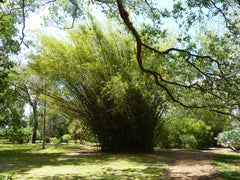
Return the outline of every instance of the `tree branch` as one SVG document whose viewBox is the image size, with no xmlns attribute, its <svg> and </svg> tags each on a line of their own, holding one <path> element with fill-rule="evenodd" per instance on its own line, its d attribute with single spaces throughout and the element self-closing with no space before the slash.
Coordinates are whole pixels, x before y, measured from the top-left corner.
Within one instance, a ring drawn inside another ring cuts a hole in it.
<svg viewBox="0 0 240 180">
<path fill-rule="evenodd" d="M 49 1 L 43 4 L 39 5 L 40 7 L 43 6 L 48 5 L 48 4 L 56 2 L 58 0 L 53 0 Z"/>
<path fill-rule="evenodd" d="M 25 35 L 24 33 L 25 27 L 25 0 L 22 0 L 22 20 L 23 18 L 22 23 L 22 27 L 21 34 L 22 34 L 20 43 L 19 44 L 19 48 L 21 45 L 22 44 L 26 45 L 27 48 L 28 46 L 24 43 L 24 39 Z"/>
<path fill-rule="evenodd" d="M 151 6 L 148 1 L 149 0 L 145 0 L 145 2 L 150 9 L 153 14 L 154 14 L 154 11 L 156 11 L 160 14 L 165 17 L 168 17 L 168 15 L 161 12 L 159 9 L 151 7 Z"/>
<path fill-rule="evenodd" d="M 225 12 L 224 14 L 223 10 L 220 9 L 216 4 L 217 3 L 215 3 L 211 0 L 210 1 L 213 5 L 222 15 L 225 21 L 226 27 L 229 27 L 227 28 L 231 31 L 230 32 L 239 34 L 240 33 L 234 24 L 232 24 L 230 19 L 227 18 Z M 236 32 L 233 32 L 232 28 L 230 27 L 235 27 L 234 30 L 235 28 Z M 239 3 L 240 5 L 240 0 L 238 1 Z"/>
<path fill-rule="evenodd" d="M 226 112 L 223 110 L 219 110 L 219 107 L 223 109 L 227 106 L 223 103 L 224 104 L 210 104 L 202 105 L 190 104 L 186 104 L 174 97 L 174 96 L 167 86 L 161 83 L 160 82 L 159 80 L 166 83 L 166 84 L 170 84 L 175 85 L 186 88 L 193 88 L 194 85 L 187 85 L 181 84 L 174 82 L 168 81 L 164 79 L 163 78 L 161 74 L 155 71 L 147 69 L 144 68 L 142 60 L 142 46 L 154 52 L 162 55 L 166 55 L 173 51 L 182 53 L 186 53 L 188 55 L 185 61 L 189 64 L 195 69 L 203 75 L 210 81 L 212 85 L 212 89 L 207 89 L 202 87 L 197 84 L 195 84 L 195 88 L 198 87 L 197 89 L 201 91 L 206 91 L 221 100 L 227 104 L 231 104 L 219 96 L 214 93 L 213 90 L 221 90 L 217 87 L 213 89 L 214 83 L 208 73 L 206 73 L 199 69 L 196 65 L 191 62 L 190 61 L 191 56 L 192 57 L 211 60 L 209 61 L 216 63 L 219 70 L 221 74 L 218 76 L 223 76 L 224 78 L 224 74 L 221 68 L 222 64 L 210 56 L 202 56 L 194 54 L 184 49 L 170 48 L 164 51 L 159 51 L 143 43 L 140 36 L 130 20 L 129 19 L 129 15 L 125 8 L 123 6 L 122 0 L 116 0 L 118 7 L 120 15 L 125 24 L 131 32 L 135 38 L 136 39 L 137 49 L 136 60 L 137 58 L 138 65 L 142 72 L 142 73 L 146 73 L 150 74 L 154 77 L 155 83 L 163 89 L 173 101 L 179 104 L 184 107 L 189 108 L 208 108 L 212 111 L 220 113 L 225 114 L 231 115 L 231 112 Z"/>
</svg>

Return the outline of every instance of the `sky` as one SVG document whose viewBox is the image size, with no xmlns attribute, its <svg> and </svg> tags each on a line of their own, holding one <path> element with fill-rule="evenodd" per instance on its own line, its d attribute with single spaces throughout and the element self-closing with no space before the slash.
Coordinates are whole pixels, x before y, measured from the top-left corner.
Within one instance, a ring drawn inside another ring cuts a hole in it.
<svg viewBox="0 0 240 180">
<path fill-rule="evenodd" d="M 25 33 L 25 40 L 31 40 L 33 36 L 34 38 L 34 33 L 39 32 L 40 32 L 47 35 L 53 36 L 57 38 L 61 38 L 66 37 L 67 34 L 66 31 L 60 29 L 52 26 L 46 27 L 43 26 L 43 21 L 42 17 L 43 15 L 47 16 L 48 11 L 45 7 L 45 9 L 36 13 L 32 13 L 32 12 L 29 13 L 29 17 L 26 19 L 25 26 L 24 35 Z M 26 65 L 27 61 L 24 57 L 24 55 L 29 53 L 33 51 L 33 49 L 23 46 L 20 54 L 21 55 L 16 58 L 17 57 L 12 58 L 19 63 Z M 106 23 L 104 15 L 99 7 L 100 6 L 94 6 L 92 9 L 92 13 L 95 18 L 96 16 L 97 21 L 102 23 Z M 158 3 L 161 8 L 168 8 L 172 7 L 173 1 L 174 0 L 157 0 Z M 166 21 L 166 26 L 172 27 L 174 26 L 172 21 Z M 18 26 L 20 33 L 22 30 L 22 24 Z"/>
<path fill-rule="evenodd" d="M 29 18 L 26 19 L 26 31 L 38 30 L 41 29 L 41 31 L 44 30 L 47 34 L 54 35 L 58 34 L 63 32 L 57 28 L 53 27 L 45 27 L 43 28 L 42 23 L 43 25 L 43 21 L 41 18 L 42 15 L 46 15 L 47 13 L 47 8 L 39 13 L 30 13 Z M 92 10 L 92 13 L 96 18 L 99 22 L 103 21 L 104 17 L 104 15 L 99 7 L 100 6 L 94 6 Z M 159 7 L 164 8 L 168 8 L 172 7 L 173 1 L 174 0 L 157 0 Z M 18 27 L 21 28 L 21 27 L 22 26 Z"/>
</svg>

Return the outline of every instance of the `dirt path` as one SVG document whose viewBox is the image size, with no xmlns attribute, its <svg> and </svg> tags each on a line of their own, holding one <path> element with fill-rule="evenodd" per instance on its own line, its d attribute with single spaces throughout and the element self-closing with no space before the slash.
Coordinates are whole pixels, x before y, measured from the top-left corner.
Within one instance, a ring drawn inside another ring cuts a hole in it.
<svg viewBox="0 0 240 180">
<path fill-rule="evenodd" d="M 156 153 L 172 160 L 173 160 L 173 163 L 169 165 L 165 174 L 161 179 L 162 180 L 176 180 L 174 179 L 181 180 L 219 180 L 221 179 L 218 175 L 215 169 L 212 164 L 212 156 L 217 153 L 221 153 L 225 152 L 230 153 L 232 152 L 228 149 L 224 148 L 212 148 L 208 150 L 196 151 L 183 151 L 179 150 L 163 151 L 159 151 Z"/>
</svg>

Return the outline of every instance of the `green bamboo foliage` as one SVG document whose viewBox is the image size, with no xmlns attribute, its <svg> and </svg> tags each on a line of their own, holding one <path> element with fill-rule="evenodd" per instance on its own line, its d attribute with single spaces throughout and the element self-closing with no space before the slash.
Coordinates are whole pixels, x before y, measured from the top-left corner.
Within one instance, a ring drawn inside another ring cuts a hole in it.
<svg viewBox="0 0 240 180">
<path fill-rule="evenodd" d="M 159 117 L 156 112 L 159 108 L 159 103 L 155 103 L 157 98 L 162 106 L 162 99 L 158 95 L 154 95 L 151 91 L 147 90 L 145 85 L 146 81 L 145 77 L 140 73 L 134 61 L 134 45 L 131 37 L 126 34 L 122 34 L 124 29 L 112 27 L 112 30 L 105 33 L 99 28 L 97 24 L 91 21 L 91 25 L 85 26 L 81 26 L 76 30 L 69 31 L 69 36 L 67 40 L 58 40 L 51 37 L 41 36 L 41 44 L 39 47 L 38 55 L 34 55 L 30 56 L 32 61 L 30 66 L 39 72 L 44 73 L 53 81 L 55 85 L 54 89 L 50 90 L 49 95 L 56 101 L 63 111 L 73 117 L 82 121 L 83 125 L 89 127 L 92 132 L 96 135 L 101 145 L 103 151 L 110 152 L 152 152 L 154 143 L 154 130 Z M 148 82 L 148 86 L 152 86 L 151 82 Z"/>
</svg>

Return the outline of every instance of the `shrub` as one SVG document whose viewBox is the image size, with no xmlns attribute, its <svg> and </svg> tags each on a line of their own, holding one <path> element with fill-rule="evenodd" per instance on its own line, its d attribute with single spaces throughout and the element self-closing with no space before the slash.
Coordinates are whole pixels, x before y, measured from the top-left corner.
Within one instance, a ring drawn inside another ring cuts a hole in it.
<svg viewBox="0 0 240 180">
<path fill-rule="evenodd" d="M 198 143 L 194 135 L 184 134 L 182 135 L 180 135 L 181 145 L 183 148 L 190 149 L 197 149 L 198 147 Z"/>
<path fill-rule="evenodd" d="M 232 130 L 228 131 L 224 131 L 218 134 L 217 138 L 216 138 L 219 145 L 223 145 L 222 146 L 231 148 L 233 151 L 240 152 L 240 127 L 239 127 L 237 128 L 236 128 Z"/>
<path fill-rule="evenodd" d="M 24 143 L 28 143 L 31 137 L 31 130 L 26 128 L 20 128 L 18 129 L 14 128 L 10 128 L 6 130 L 6 136 L 9 140 L 10 142 L 15 143 L 13 142 Z"/>
<path fill-rule="evenodd" d="M 50 137 L 50 143 L 56 144 L 60 143 L 60 139 L 59 141 L 56 137 Z"/>
<path fill-rule="evenodd" d="M 63 141 L 66 141 L 68 143 L 69 140 L 71 140 L 71 136 L 68 134 L 66 134 L 62 136 Z"/>
<path fill-rule="evenodd" d="M 12 179 L 13 174 L 0 174 L 0 180 L 12 180 L 13 178 Z"/>
</svg>

